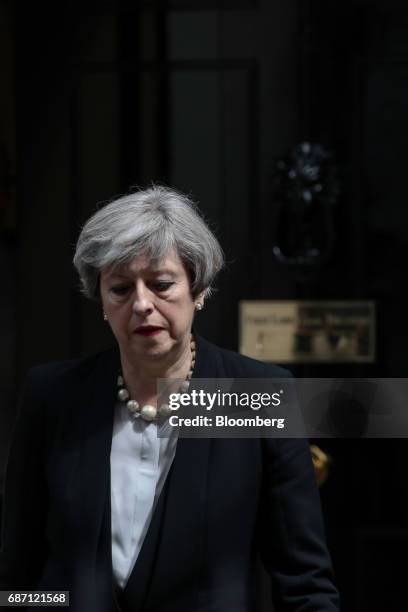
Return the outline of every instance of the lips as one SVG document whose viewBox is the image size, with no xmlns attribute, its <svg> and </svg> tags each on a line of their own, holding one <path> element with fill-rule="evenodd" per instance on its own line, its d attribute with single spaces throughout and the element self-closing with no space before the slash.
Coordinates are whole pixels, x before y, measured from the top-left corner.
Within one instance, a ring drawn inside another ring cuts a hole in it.
<svg viewBox="0 0 408 612">
<path fill-rule="evenodd" d="M 158 334 L 164 329 L 158 326 L 142 326 L 138 328 L 137 328 L 134 333 L 135 333 L 142 336 L 153 336 Z"/>
</svg>

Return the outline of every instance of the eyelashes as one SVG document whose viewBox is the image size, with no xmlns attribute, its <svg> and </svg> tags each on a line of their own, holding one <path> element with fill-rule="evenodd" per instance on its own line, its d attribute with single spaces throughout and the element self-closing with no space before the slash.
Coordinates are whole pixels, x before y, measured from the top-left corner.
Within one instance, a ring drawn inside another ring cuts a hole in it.
<svg viewBox="0 0 408 612">
<path fill-rule="evenodd" d="M 126 286 L 115 286 L 110 288 L 111 293 L 118 296 L 123 296 L 127 294 L 130 290 L 130 287 Z"/>
<path fill-rule="evenodd" d="M 148 287 L 155 291 L 159 293 L 163 293 L 167 291 L 174 285 L 174 281 L 155 281 L 148 284 Z M 134 285 L 118 285 L 110 288 L 110 292 L 117 296 L 121 297 L 125 296 L 132 291 Z"/>
<path fill-rule="evenodd" d="M 152 286 L 158 291 L 161 292 L 167 291 L 171 287 L 174 285 L 174 282 L 170 281 L 155 281 Z"/>
</svg>

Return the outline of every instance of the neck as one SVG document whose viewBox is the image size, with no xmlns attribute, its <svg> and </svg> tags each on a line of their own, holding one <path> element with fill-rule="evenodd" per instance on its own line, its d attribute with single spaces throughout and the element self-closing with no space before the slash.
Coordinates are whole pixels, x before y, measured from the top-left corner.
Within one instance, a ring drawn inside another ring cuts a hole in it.
<svg viewBox="0 0 408 612">
<path fill-rule="evenodd" d="M 149 395 L 156 395 L 157 380 L 167 378 L 184 380 L 190 371 L 191 363 L 191 342 L 189 337 L 187 342 L 164 357 L 158 357 L 153 360 L 136 362 L 127 355 L 121 351 L 121 359 L 122 371 L 128 390 L 132 396 Z"/>
</svg>

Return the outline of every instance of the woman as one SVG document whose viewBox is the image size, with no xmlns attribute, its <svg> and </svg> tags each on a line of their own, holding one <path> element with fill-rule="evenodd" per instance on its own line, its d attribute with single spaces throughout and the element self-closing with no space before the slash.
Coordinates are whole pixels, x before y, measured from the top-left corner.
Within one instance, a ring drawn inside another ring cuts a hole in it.
<svg viewBox="0 0 408 612">
<path fill-rule="evenodd" d="M 85 359 L 36 367 L 29 372 L 8 465 L 0 569 L 0 589 L 70 590 L 70 607 L 73 612 L 151 612 L 248 612 L 256 609 L 254 572 L 258 553 L 271 577 L 276 610 L 326 612 L 338 610 L 337 592 L 332 582 L 309 449 L 305 440 L 277 439 L 177 439 L 176 427 L 168 438 L 157 438 L 157 428 L 168 415 L 168 407 L 157 400 L 157 379 L 182 379 L 185 388 L 191 378 L 261 378 L 285 376 L 287 372 L 216 347 L 198 336 L 192 328 L 195 312 L 202 309 L 224 259 L 218 242 L 188 198 L 164 187 L 154 187 L 114 200 L 88 220 L 79 237 L 74 260 L 86 297 L 97 299 L 117 341 L 117 348 Z"/>
</svg>

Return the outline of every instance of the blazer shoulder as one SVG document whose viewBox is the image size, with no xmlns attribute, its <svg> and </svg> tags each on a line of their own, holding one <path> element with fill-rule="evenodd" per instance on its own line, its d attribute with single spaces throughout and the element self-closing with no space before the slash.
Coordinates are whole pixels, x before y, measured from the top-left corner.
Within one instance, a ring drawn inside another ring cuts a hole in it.
<svg viewBox="0 0 408 612">
<path fill-rule="evenodd" d="M 220 369 L 226 377 L 257 378 L 292 378 L 293 374 L 288 370 L 279 366 L 261 361 L 245 356 L 233 351 L 219 347 L 201 338 L 199 340 L 199 346 L 202 345 L 205 350 L 207 360 L 217 360 Z"/>
<path fill-rule="evenodd" d="M 117 357 L 117 352 L 114 348 L 85 357 L 55 362 L 44 363 L 32 367 L 28 370 L 26 378 L 26 386 L 29 386 L 32 390 L 43 391 L 48 389 L 53 390 L 56 386 L 61 394 L 61 388 L 80 382 L 103 364 L 113 361 Z"/>
</svg>

